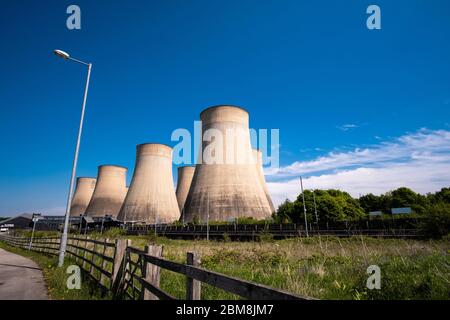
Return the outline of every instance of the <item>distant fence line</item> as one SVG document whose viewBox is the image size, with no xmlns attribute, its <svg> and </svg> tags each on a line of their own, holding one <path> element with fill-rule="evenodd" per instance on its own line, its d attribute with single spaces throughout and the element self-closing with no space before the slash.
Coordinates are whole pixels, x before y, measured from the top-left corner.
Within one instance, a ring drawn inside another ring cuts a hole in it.
<svg viewBox="0 0 450 320">
<path fill-rule="evenodd" d="M 383 219 L 377 218 L 342 221 L 319 221 L 319 224 L 311 220 L 308 225 L 308 231 L 309 235 L 316 235 L 346 237 L 357 235 L 363 235 L 376 237 L 407 238 L 417 238 L 422 237 L 421 231 L 418 227 L 422 219 L 418 218 L 406 218 L 401 218 Z M 257 223 L 247 224 L 231 223 L 225 224 L 211 223 L 209 227 L 209 235 L 216 238 L 223 237 L 226 235 L 233 239 L 251 239 L 263 233 L 271 234 L 274 238 L 302 237 L 306 235 L 305 228 L 303 223 L 286 223 L 282 224 L 268 223 Z M 169 237 L 193 238 L 200 237 L 206 237 L 207 231 L 207 226 L 198 224 L 182 224 L 150 225 L 124 225 L 117 221 L 112 220 L 102 221 L 102 218 L 93 218 L 94 222 L 89 224 L 88 230 L 85 230 L 85 224 L 81 233 L 88 231 L 97 231 L 116 226 L 120 226 L 126 229 L 128 235 L 134 235 L 154 233 Z M 53 217 L 48 219 L 40 220 L 36 225 L 36 230 L 61 230 L 62 227 L 63 217 Z M 80 218 L 71 218 L 71 223 L 76 229 L 79 224 Z"/>
<path fill-rule="evenodd" d="M 275 238 L 304 237 L 307 235 L 305 226 L 298 224 L 245 224 L 243 225 L 186 225 L 182 226 L 172 225 L 164 225 L 160 226 L 148 225 L 128 225 L 126 228 L 128 235 L 142 235 L 154 233 L 164 236 L 171 237 L 186 237 L 190 238 L 201 237 L 206 237 L 208 232 L 210 237 L 217 238 L 227 236 L 231 238 L 253 239 L 267 233 Z M 422 236 L 421 231 L 415 228 L 404 226 L 401 228 L 391 226 L 383 228 L 379 226 L 374 226 L 366 225 L 362 226 L 349 223 L 345 225 L 329 225 L 323 229 L 317 225 L 311 225 L 308 229 L 308 236 L 326 236 L 349 237 L 359 235 L 378 237 L 395 238 L 418 238 Z"/>
<path fill-rule="evenodd" d="M 162 257 L 162 246 L 154 245 L 149 245 L 143 250 L 131 246 L 131 240 L 123 239 L 118 239 L 111 241 L 107 239 L 101 240 L 90 239 L 89 237 L 76 236 L 68 238 L 66 255 L 75 262 L 106 292 L 112 292 L 114 299 L 152 300 L 167 299 L 171 300 L 176 299 L 171 295 L 160 288 L 160 273 L 161 268 L 186 276 L 186 300 L 201 300 L 201 284 L 204 283 L 247 299 L 258 300 L 309 300 L 313 298 L 298 295 L 274 288 L 229 276 L 201 268 L 199 256 L 193 252 L 188 252 L 186 263 L 180 263 L 167 260 Z M 34 238 L 30 248 L 30 238 L 24 237 L 16 237 L 8 235 L 0 235 L 0 240 L 12 246 L 31 250 L 45 254 L 58 255 L 59 250 L 60 238 L 56 237 Z"/>
</svg>

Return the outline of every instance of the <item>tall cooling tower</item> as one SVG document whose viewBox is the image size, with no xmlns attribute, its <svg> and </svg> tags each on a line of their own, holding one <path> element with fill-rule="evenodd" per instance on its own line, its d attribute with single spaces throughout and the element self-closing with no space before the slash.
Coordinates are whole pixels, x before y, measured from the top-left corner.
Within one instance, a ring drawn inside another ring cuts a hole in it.
<svg viewBox="0 0 450 320">
<path fill-rule="evenodd" d="M 97 183 L 90 202 L 86 210 L 86 215 L 94 217 L 101 217 L 108 215 L 116 219 L 127 192 L 126 185 L 126 178 L 127 168 L 113 165 L 103 165 L 98 167 Z"/>
<path fill-rule="evenodd" d="M 262 153 L 260 150 L 257 150 L 253 149 L 253 154 L 256 160 L 256 164 L 260 181 L 266 196 L 268 202 L 271 209 L 271 212 L 275 212 L 275 209 L 270 195 L 267 186 L 265 179 L 263 168 L 263 164 Z"/>
<path fill-rule="evenodd" d="M 252 152 L 249 128 L 249 113 L 242 108 L 233 106 L 216 106 L 204 110 L 200 116 L 202 123 L 202 137 L 201 158 L 198 162 L 184 208 L 186 223 L 196 218 L 201 222 L 205 222 L 208 218 L 208 212 L 210 221 L 227 221 L 240 217 L 252 217 L 256 219 L 263 219 L 271 216 L 271 209 L 260 180 L 259 175 Z M 211 156 L 217 159 L 211 162 Z"/>
<path fill-rule="evenodd" d="M 146 223 L 170 223 L 180 219 L 180 213 L 175 192 L 172 173 L 172 148 L 168 146 L 160 144 L 142 144 L 137 146 L 137 151 L 135 167 L 128 193 L 118 216 L 118 220 L 125 222 Z"/>
<path fill-rule="evenodd" d="M 195 169 L 195 166 L 183 166 L 178 168 L 178 178 L 176 191 L 176 195 L 178 204 L 180 211 L 182 211 L 188 194 L 194 173 Z"/>
<path fill-rule="evenodd" d="M 90 201 L 95 188 L 96 182 L 96 178 L 78 177 L 77 180 L 75 192 L 72 201 L 70 211 L 70 216 L 79 216 L 85 213 L 87 207 Z"/>
</svg>

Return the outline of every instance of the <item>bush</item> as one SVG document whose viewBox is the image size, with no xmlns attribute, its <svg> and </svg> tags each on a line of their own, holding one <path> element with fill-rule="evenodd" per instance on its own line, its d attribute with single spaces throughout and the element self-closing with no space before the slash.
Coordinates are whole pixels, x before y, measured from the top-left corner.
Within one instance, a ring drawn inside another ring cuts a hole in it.
<svg viewBox="0 0 450 320">
<path fill-rule="evenodd" d="M 450 231 L 450 204 L 446 203 L 439 203 L 428 207 L 424 216 L 419 225 L 419 227 L 425 236 L 432 238 L 441 238 L 448 235 Z"/>
</svg>

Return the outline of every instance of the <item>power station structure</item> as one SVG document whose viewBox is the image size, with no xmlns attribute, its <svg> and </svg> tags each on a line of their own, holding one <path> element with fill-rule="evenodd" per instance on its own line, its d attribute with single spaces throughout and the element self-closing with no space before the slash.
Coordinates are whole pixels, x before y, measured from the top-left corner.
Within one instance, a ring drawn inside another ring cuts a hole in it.
<svg viewBox="0 0 450 320">
<path fill-rule="evenodd" d="M 86 210 L 85 215 L 93 217 L 102 217 L 109 216 L 115 219 L 119 212 L 127 192 L 126 185 L 126 180 L 127 168 L 121 166 L 111 165 L 102 165 L 98 167 L 98 171 L 97 182 L 92 197 Z"/>
<path fill-rule="evenodd" d="M 179 208 L 181 215 L 181 220 L 183 220 L 183 210 L 186 199 L 191 185 L 192 180 L 195 170 L 195 166 L 182 166 L 178 168 L 178 178 L 177 182 L 176 195 Z"/>
<path fill-rule="evenodd" d="M 184 206 L 185 222 L 190 222 L 196 220 L 200 222 L 215 221 L 229 221 L 236 218 L 245 217 L 252 217 L 256 219 L 263 219 L 271 216 L 272 209 L 264 189 L 251 146 L 249 124 L 249 115 L 247 111 L 239 107 L 227 105 L 222 105 L 205 109 L 200 115 L 202 123 L 202 137 L 200 154 L 186 201 Z"/>
<path fill-rule="evenodd" d="M 84 215 L 90 201 L 95 188 L 96 182 L 96 178 L 82 177 L 77 177 L 76 188 L 73 197 L 70 210 L 70 216 L 74 217 L 77 216 Z"/>
<path fill-rule="evenodd" d="M 172 148 L 166 145 L 150 143 L 148 144 L 141 144 L 137 146 L 135 167 L 131 183 L 126 197 L 117 219 L 125 223 L 150 224 L 155 224 L 172 223 L 180 218 L 180 213 L 175 192 L 172 173 Z"/>
<path fill-rule="evenodd" d="M 264 174 L 263 165 L 263 156 L 261 151 L 259 150 L 253 149 L 253 155 L 256 160 L 256 164 L 259 177 L 261 185 L 262 185 L 264 191 L 272 213 L 276 211 L 269 193 Z"/>
</svg>

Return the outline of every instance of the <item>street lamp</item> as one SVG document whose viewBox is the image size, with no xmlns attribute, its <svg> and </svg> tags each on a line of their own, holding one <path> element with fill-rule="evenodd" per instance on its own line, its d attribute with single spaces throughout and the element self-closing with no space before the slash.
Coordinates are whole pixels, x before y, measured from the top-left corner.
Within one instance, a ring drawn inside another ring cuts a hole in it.
<svg viewBox="0 0 450 320">
<path fill-rule="evenodd" d="M 70 184 L 66 207 L 65 216 L 64 227 L 63 232 L 61 238 L 59 254 L 58 266 L 61 267 L 63 266 L 65 253 L 67 244 L 69 218 L 70 214 L 70 209 L 72 198 L 73 188 L 76 174 L 76 170 L 81 137 L 84 117 L 86 103 L 88 91 L 90 76 L 92 65 L 91 63 L 87 63 L 73 58 L 67 53 L 61 50 L 54 50 L 54 54 L 66 60 L 70 60 L 86 66 L 88 67 L 87 72 L 87 77 L 85 86 L 84 95 L 82 106 L 81 115 L 76 146 L 73 164 Z"/>
</svg>

